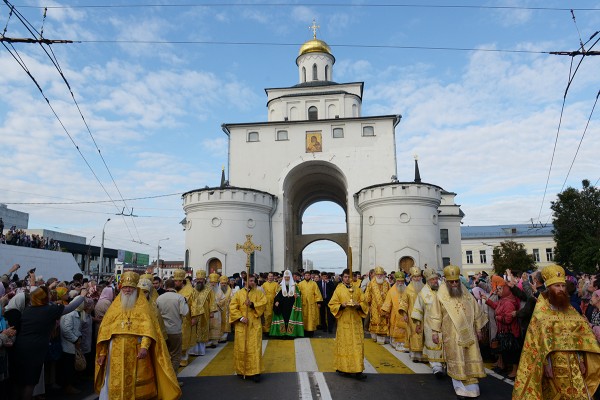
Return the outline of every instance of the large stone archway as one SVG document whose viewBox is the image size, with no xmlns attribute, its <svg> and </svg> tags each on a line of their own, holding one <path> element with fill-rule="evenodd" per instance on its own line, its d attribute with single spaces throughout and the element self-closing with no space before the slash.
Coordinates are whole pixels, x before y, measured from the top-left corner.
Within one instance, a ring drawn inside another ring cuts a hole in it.
<svg viewBox="0 0 600 400">
<path fill-rule="evenodd" d="M 291 170 L 285 178 L 283 186 L 283 203 L 285 219 L 285 267 L 297 270 L 302 266 L 302 251 L 309 244 L 319 240 L 328 240 L 338 244 L 346 253 L 348 248 L 348 204 L 347 181 L 341 170 L 336 166 L 325 161 L 316 160 L 302 163 Z M 346 233 L 324 233 L 302 234 L 302 216 L 309 206 L 319 201 L 330 201 L 337 204 L 343 209 L 346 216 Z"/>
</svg>

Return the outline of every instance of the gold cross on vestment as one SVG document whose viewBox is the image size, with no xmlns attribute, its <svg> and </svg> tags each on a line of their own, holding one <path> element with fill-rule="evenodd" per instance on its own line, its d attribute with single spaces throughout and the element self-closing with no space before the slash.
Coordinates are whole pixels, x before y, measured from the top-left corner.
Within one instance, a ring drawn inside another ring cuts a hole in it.
<svg viewBox="0 0 600 400">
<path fill-rule="evenodd" d="M 246 253 L 247 257 L 246 267 L 249 269 L 250 265 L 250 259 L 251 255 L 255 250 L 262 251 L 262 246 L 260 245 L 255 245 L 252 241 L 252 236 L 254 235 L 246 235 L 246 242 L 244 242 L 241 246 L 240 244 L 236 244 L 236 250 L 240 250 L 240 249 Z"/>
<path fill-rule="evenodd" d="M 309 30 L 310 28 L 313 32 L 313 39 L 316 39 L 316 35 L 317 29 L 320 29 L 320 26 L 316 25 L 316 21 L 317 20 L 313 19 L 313 22 L 311 26 L 309 26 Z"/>
</svg>

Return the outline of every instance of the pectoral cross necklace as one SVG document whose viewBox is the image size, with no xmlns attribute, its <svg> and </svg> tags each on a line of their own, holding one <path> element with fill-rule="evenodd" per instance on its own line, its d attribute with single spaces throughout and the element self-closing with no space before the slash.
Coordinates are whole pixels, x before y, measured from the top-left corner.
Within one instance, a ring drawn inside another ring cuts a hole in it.
<svg viewBox="0 0 600 400">
<path fill-rule="evenodd" d="M 128 330 L 130 330 L 132 325 L 132 323 L 130 319 L 131 317 L 129 313 L 127 313 L 127 321 L 124 321 L 126 320 L 121 321 L 121 328 L 123 328 L 127 327 Z"/>
</svg>

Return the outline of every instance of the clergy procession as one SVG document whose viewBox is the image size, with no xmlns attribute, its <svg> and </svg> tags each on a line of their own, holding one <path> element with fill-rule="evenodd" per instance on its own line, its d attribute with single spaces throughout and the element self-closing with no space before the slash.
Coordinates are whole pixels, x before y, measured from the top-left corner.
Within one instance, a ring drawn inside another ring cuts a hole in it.
<svg viewBox="0 0 600 400">
<path fill-rule="evenodd" d="M 265 371 L 263 340 L 288 341 L 314 339 L 316 331 L 336 335 L 328 349 L 337 375 L 369 386 L 365 349 L 374 346 L 385 348 L 407 364 L 427 365 L 436 385 L 451 385 L 457 399 L 481 397 L 479 381 L 489 375 L 512 381 L 512 399 L 592 399 L 600 381 L 600 294 L 598 277 L 576 280 L 556 264 L 532 273 L 532 279 L 515 276 L 510 270 L 506 277 L 479 275 L 472 283 L 464 279 L 458 266 L 446 265 L 441 274 L 430 268 L 411 267 L 407 275 L 402 270 L 388 273 L 380 266 L 357 278 L 347 268 L 340 275 L 317 271 L 250 274 L 229 277 L 198 270 L 193 277 L 181 268 L 164 282 L 154 275 L 125 271 L 118 281 L 93 282 L 74 275 L 72 282 L 44 281 L 30 272 L 25 280 L 15 280 L 18 264 L 3 276 L 0 382 L 2 399 L 45 399 L 46 388 L 58 388 L 61 397 L 78 395 L 77 381 L 88 374 L 100 399 L 179 399 L 187 389 L 180 377 L 187 366 L 232 344 L 228 366 L 242 381 L 259 383 Z M 265 385 L 278 384 L 277 374 L 270 375 Z M 575 296 L 567 294 L 567 283 L 576 286 Z M 210 375 L 210 362 L 202 374 Z M 280 354 L 285 358 L 295 354 Z"/>
</svg>

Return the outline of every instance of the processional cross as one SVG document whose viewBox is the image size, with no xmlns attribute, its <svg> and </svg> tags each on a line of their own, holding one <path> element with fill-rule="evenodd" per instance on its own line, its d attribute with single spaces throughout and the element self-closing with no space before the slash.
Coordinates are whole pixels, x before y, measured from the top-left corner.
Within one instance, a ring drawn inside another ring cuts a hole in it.
<svg viewBox="0 0 600 400">
<path fill-rule="evenodd" d="M 247 257 L 246 265 L 247 271 L 248 276 L 249 274 L 249 270 L 251 261 L 251 255 L 255 250 L 262 251 L 262 246 L 260 245 L 255 245 L 252 241 L 252 236 L 254 235 L 246 235 L 246 242 L 244 242 L 241 246 L 240 244 L 236 244 L 236 250 L 240 250 L 240 249 L 246 253 Z"/>
</svg>

